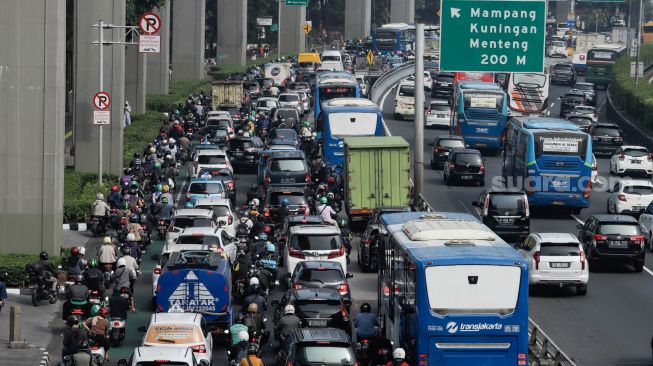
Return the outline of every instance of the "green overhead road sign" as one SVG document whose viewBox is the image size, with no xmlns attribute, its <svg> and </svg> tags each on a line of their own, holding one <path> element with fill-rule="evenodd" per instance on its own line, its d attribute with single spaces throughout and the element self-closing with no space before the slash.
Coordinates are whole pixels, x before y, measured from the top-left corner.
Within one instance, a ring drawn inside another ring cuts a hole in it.
<svg viewBox="0 0 653 366">
<path fill-rule="evenodd" d="M 308 4 L 308 0 L 285 0 L 285 5 L 288 6 L 307 6 Z"/>
<path fill-rule="evenodd" d="M 544 66 L 546 8 L 545 1 L 537 0 L 532 1 L 462 0 L 442 0 L 441 9 L 441 36 L 440 67 L 443 71 L 525 72 L 543 72 Z"/>
</svg>

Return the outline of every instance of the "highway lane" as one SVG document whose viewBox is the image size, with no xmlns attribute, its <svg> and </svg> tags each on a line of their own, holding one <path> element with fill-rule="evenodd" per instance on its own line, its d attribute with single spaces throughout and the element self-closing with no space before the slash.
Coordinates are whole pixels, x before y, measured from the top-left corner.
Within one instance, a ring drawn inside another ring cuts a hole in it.
<svg viewBox="0 0 653 366">
<path fill-rule="evenodd" d="M 653 306 L 653 294 L 649 290 L 653 284 L 653 273 L 648 269 L 653 267 L 653 257 L 648 253 L 647 258 L 647 270 L 635 274 L 630 266 L 615 266 L 591 273 L 588 295 L 584 297 L 576 296 L 574 289 L 545 289 L 530 295 L 530 315 L 558 345 L 580 365 L 651 365 L 651 327 L 653 317 L 647 310 Z M 432 144 L 436 136 L 449 134 L 446 130 L 425 129 L 424 174 L 424 196 L 436 210 L 476 213 L 471 202 L 477 198 L 482 188 L 469 186 L 445 186 L 441 170 L 432 170 L 429 166 Z M 591 206 L 574 217 L 567 212 L 554 210 L 538 210 L 532 214 L 531 231 L 579 233 L 576 225 L 594 213 L 605 213 L 607 194 L 604 187 L 594 187 Z M 393 120 L 394 93 L 390 92 L 382 106 L 385 120 L 392 134 L 403 136 L 410 143 L 414 143 L 414 121 Z M 486 187 L 490 186 L 492 179 L 500 175 L 501 162 L 499 156 L 486 157 Z M 570 88 L 556 85 L 550 87 L 550 117 L 557 117 L 559 112 L 559 97 Z M 608 177 L 608 159 L 598 159 L 599 174 Z M 600 103 L 605 99 L 605 92 L 600 91 Z"/>
</svg>

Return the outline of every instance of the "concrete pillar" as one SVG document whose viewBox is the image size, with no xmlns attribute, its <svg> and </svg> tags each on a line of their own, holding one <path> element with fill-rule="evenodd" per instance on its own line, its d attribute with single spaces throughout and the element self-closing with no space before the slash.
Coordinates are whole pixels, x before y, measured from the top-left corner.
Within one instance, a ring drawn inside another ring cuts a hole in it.
<svg viewBox="0 0 653 366">
<path fill-rule="evenodd" d="M 553 2 L 549 2 L 549 7 L 556 18 L 556 23 L 566 23 L 568 15 L 571 9 L 570 2 L 568 1 L 557 1 Z"/>
<path fill-rule="evenodd" d="M 147 54 L 138 52 L 138 45 L 125 46 L 125 101 L 129 102 L 132 108 L 132 114 L 138 114 L 145 113 L 146 107 L 146 94 L 147 72 L 147 60 L 150 56 Z"/>
<path fill-rule="evenodd" d="M 159 54 L 147 54 L 147 94 L 168 94 L 170 77 L 169 69 L 170 63 L 170 32 L 171 26 L 170 7 L 169 2 L 164 6 L 153 11 L 161 17 L 161 28 L 159 32 L 161 39 L 161 46 Z"/>
<path fill-rule="evenodd" d="M 0 94 L 0 187 L 0 253 L 37 253 L 41 250 L 47 250 L 54 255 L 58 255 L 62 239 L 64 133 L 65 103 L 65 75 L 66 7 L 65 0 L 2 0 L 0 4 L 0 51 Z"/>
<path fill-rule="evenodd" d="M 205 0 L 172 0 L 172 31 L 173 35 L 172 44 L 172 83 L 185 80 L 196 80 L 205 78 L 204 63 L 205 25 Z"/>
<path fill-rule="evenodd" d="M 371 0 L 345 0 L 345 38 L 358 39 L 362 39 L 370 35 L 371 19 Z"/>
<path fill-rule="evenodd" d="M 306 20 L 306 6 L 286 6 L 285 2 L 281 4 L 279 25 L 280 39 L 279 51 L 281 55 L 295 55 L 305 51 L 305 34 L 302 29 L 303 26 Z"/>
<path fill-rule="evenodd" d="M 75 62 L 74 73 L 75 86 L 74 135 L 75 170 L 87 172 L 98 172 L 98 155 L 99 127 L 93 124 L 93 109 L 92 98 L 99 89 L 99 46 L 91 43 L 99 40 L 99 30 L 90 26 L 98 23 L 100 19 L 107 23 L 118 25 L 125 25 L 125 0 L 76 0 L 74 34 L 75 45 L 74 58 Z M 103 126 L 103 171 L 120 176 L 122 169 L 123 135 L 123 118 L 125 71 L 125 48 L 121 45 L 104 45 L 104 90 L 111 95 L 111 126 Z M 118 41 L 124 39 L 124 29 L 104 30 L 105 41 Z"/>
<path fill-rule="evenodd" d="M 220 65 L 226 65 L 246 66 L 247 32 L 247 8 L 248 4 L 247 0 L 218 0 L 217 21 L 217 55 L 228 55 L 224 60 L 220 60 Z"/>
<path fill-rule="evenodd" d="M 415 0 L 391 0 L 390 11 L 391 9 L 391 23 L 406 23 L 411 24 L 415 22 Z"/>
</svg>

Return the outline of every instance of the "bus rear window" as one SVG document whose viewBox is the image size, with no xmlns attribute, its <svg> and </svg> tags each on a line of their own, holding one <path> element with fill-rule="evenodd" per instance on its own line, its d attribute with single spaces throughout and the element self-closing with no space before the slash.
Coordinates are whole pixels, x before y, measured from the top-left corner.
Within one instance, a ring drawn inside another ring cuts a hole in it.
<svg viewBox="0 0 653 366">
<path fill-rule="evenodd" d="M 429 304 L 432 311 L 440 315 L 457 314 L 491 314 L 508 315 L 514 312 L 518 302 L 521 277 L 521 269 L 517 266 L 483 265 L 451 265 L 449 266 L 434 266 L 426 268 L 425 273 L 427 291 Z M 470 281 L 473 277 L 477 281 Z"/>
<path fill-rule="evenodd" d="M 576 133 L 552 132 L 540 132 L 534 133 L 535 149 L 536 159 L 543 155 L 566 156 L 576 156 L 585 161 L 585 157 L 588 135 Z"/>
<path fill-rule="evenodd" d="M 328 123 L 331 135 L 335 138 L 338 138 L 350 136 L 374 136 L 377 128 L 377 123 L 379 116 L 375 113 L 328 113 Z"/>
<path fill-rule="evenodd" d="M 464 93 L 464 106 L 465 110 L 469 108 L 492 109 L 501 109 L 503 106 L 504 94 L 486 93 Z"/>
</svg>

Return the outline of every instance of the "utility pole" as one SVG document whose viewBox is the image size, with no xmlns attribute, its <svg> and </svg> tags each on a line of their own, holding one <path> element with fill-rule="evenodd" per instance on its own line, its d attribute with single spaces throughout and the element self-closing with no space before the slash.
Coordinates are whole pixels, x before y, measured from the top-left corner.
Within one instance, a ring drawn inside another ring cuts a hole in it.
<svg viewBox="0 0 653 366">
<path fill-rule="evenodd" d="M 643 23 L 642 25 L 643 13 L 643 0 L 640 0 L 640 6 L 638 23 L 637 40 L 637 46 L 636 63 L 635 72 L 636 70 L 635 81 L 635 85 L 638 85 L 640 70 L 640 52 L 642 36 L 641 31 L 642 33 L 642 29 Z"/>
<path fill-rule="evenodd" d="M 422 204 L 421 199 L 423 188 L 424 139 L 424 101 L 425 97 L 424 92 L 424 24 L 416 24 L 415 77 L 415 104 L 414 108 L 415 114 L 415 130 L 414 134 L 415 138 L 414 159 L 414 202 Z"/>
<path fill-rule="evenodd" d="M 278 11 L 277 30 L 277 59 L 281 58 L 280 54 L 281 36 L 280 28 L 281 12 L 281 4 L 283 0 L 278 0 Z"/>
</svg>

